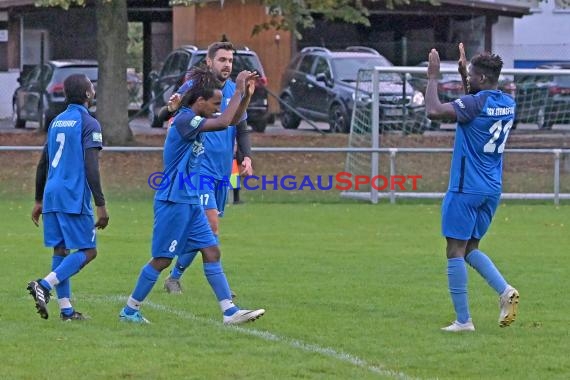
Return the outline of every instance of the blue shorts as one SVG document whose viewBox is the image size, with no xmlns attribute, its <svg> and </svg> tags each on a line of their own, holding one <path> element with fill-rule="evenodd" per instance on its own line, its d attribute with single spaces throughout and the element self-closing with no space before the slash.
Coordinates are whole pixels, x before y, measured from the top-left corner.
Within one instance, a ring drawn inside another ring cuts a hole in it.
<svg viewBox="0 0 570 380">
<path fill-rule="evenodd" d="M 73 214 L 57 212 L 49 212 L 42 215 L 44 230 L 44 243 L 46 247 L 63 247 L 67 249 L 88 249 L 96 247 L 96 230 L 93 216 L 84 214 Z"/>
<path fill-rule="evenodd" d="M 155 200 L 154 205 L 154 221 L 151 253 L 154 258 L 164 257 L 167 258 L 173 258 L 178 255 L 212 246 L 216 246 L 217 242 L 213 234 L 205 214 L 202 206 L 197 204 L 174 203 L 174 202 Z"/>
<path fill-rule="evenodd" d="M 500 200 L 500 195 L 489 195 L 469 194 L 453 192 L 447 192 L 443 200 L 441 214 L 442 212 L 442 234 L 446 237 L 460 240 L 481 239 L 485 234 L 489 227 Z"/>
<path fill-rule="evenodd" d="M 205 186 L 200 189 L 200 199 L 201 203 L 205 210 L 212 209 L 217 209 L 219 217 L 223 217 L 224 211 L 228 196 L 229 183 L 226 181 L 218 180 L 214 180 L 214 186 Z"/>
</svg>

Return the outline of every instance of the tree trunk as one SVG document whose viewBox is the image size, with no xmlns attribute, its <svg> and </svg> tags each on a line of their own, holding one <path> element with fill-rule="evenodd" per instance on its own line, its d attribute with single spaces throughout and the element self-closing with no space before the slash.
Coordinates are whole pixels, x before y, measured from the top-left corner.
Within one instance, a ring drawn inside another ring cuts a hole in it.
<svg viewBox="0 0 570 380">
<path fill-rule="evenodd" d="M 101 125 L 105 144 L 112 145 L 126 145 L 134 139 L 128 124 L 128 96 L 126 78 L 128 29 L 127 8 L 127 1 L 114 1 L 96 0 L 97 35 L 97 59 L 99 63 L 97 90 L 97 118 Z"/>
</svg>

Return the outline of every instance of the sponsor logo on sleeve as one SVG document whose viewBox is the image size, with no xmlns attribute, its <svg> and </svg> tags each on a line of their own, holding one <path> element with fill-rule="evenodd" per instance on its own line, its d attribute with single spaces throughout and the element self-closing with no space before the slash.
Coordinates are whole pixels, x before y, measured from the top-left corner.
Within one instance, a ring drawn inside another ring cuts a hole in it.
<svg viewBox="0 0 570 380">
<path fill-rule="evenodd" d="M 102 138 L 102 133 L 98 132 L 93 132 L 92 137 L 93 142 L 97 142 L 102 143 L 103 139 Z"/>
<path fill-rule="evenodd" d="M 203 119 L 203 117 L 199 116 L 195 116 L 191 121 L 191 123 L 190 123 L 193 128 L 197 128 Z"/>
</svg>

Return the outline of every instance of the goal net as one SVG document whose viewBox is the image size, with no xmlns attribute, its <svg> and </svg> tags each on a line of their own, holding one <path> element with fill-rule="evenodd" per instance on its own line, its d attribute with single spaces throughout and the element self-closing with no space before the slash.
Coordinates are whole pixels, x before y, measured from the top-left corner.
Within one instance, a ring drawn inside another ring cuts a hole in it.
<svg viewBox="0 0 570 380">
<path fill-rule="evenodd" d="M 422 133 L 428 130 L 438 130 L 443 126 L 447 129 L 453 129 L 455 123 L 451 121 L 433 122 L 428 119 L 425 110 L 424 94 L 427 86 L 426 67 L 377 67 L 369 70 L 361 70 L 357 78 L 348 147 L 352 150 L 346 156 L 345 170 L 353 176 L 364 175 L 373 178 L 379 175 L 389 179 L 395 172 L 393 161 L 387 159 L 396 152 L 388 143 L 381 144 L 383 136 L 390 133 L 398 133 L 404 135 Z M 551 65 L 536 69 L 503 69 L 499 82 L 499 89 L 515 98 L 516 104 L 515 120 L 513 129 L 537 130 L 564 129 L 570 125 L 570 69 L 564 69 L 556 65 Z M 376 203 L 380 197 L 440 197 L 445 190 L 445 186 L 435 192 L 398 194 L 388 189 L 378 189 L 368 184 L 362 184 L 357 187 L 353 184 L 351 188 L 340 194 L 344 197 L 366 200 Z M 442 102 L 450 102 L 465 94 L 456 63 L 454 67 L 446 67 L 442 65 L 440 78 L 438 82 L 438 94 Z"/>
</svg>

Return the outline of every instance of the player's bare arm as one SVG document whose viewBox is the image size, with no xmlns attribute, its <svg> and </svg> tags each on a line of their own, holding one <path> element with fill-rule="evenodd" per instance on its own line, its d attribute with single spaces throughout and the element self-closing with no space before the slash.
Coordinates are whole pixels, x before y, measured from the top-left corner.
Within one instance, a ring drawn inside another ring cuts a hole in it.
<svg viewBox="0 0 570 380">
<path fill-rule="evenodd" d="M 244 70 L 237 75 L 236 82 L 236 90 L 231 98 L 227 107 L 219 117 L 215 118 L 208 118 L 202 127 L 202 131 L 212 131 L 227 128 L 232 122 L 246 92 L 246 84 L 251 78 L 255 78 L 257 73 Z"/>
<path fill-rule="evenodd" d="M 467 80 L 468 73 L 467 72 L 467 61 L 466 57 L 463 42 L 459 43 L 459 54 L 458 67 L 458 71 L 461 76 L 464 89 L 466 95 L 469 94 L 470 90 L 469 88 L 469 84 Z"/>
<path fill-rule="evenodd" d="M 251 158 L 246 156 L 241 163 L 240 176 L 244 177 L 253 175 L 253 171 Z"/>
<path fill-rule="evenodd" d="M 98 229 L 104 229 L 108 224 L 109 220 L 109 216 L 106 209 L 106 206 L 97 206 L 96 209 L 97 218 L 97 222 L 95 223 L 95 227 Z"/>
<path fill-rule="evenodd" d="M 252 96 L 255 90 L 255 83 L 259 76 L 259 74 L 255 71 L 251 71 L 252 74 L 246 82 L 245 87 L 245 92 L 242 98 L 238 108 L 232 121 L 231 125 L 234 125 L 240 121 L 246 111 Z"/>
<path fill-rule="evenodd" d="M 426 102 L 426 109 L 429 119 L 447 119 L 455 121 L 456 117 L 455 110 L 451 103 L 441 103 L 438 94 L 438 80 L 440 76 L 440 61 L 439 54 L 436 49 L 432 49 L 429 54 L 427 75 L 428 77 L 428 81 L 425 100 Z"/>
<path fill-rule="evenodd" d="M 38 227 L 39 225 L 39 220 L 40 216 L 42 213 L 42 202 L 40 201 L 36 201 L 33 207 L 31 217 L 34 224 Z"/>
</svg>

